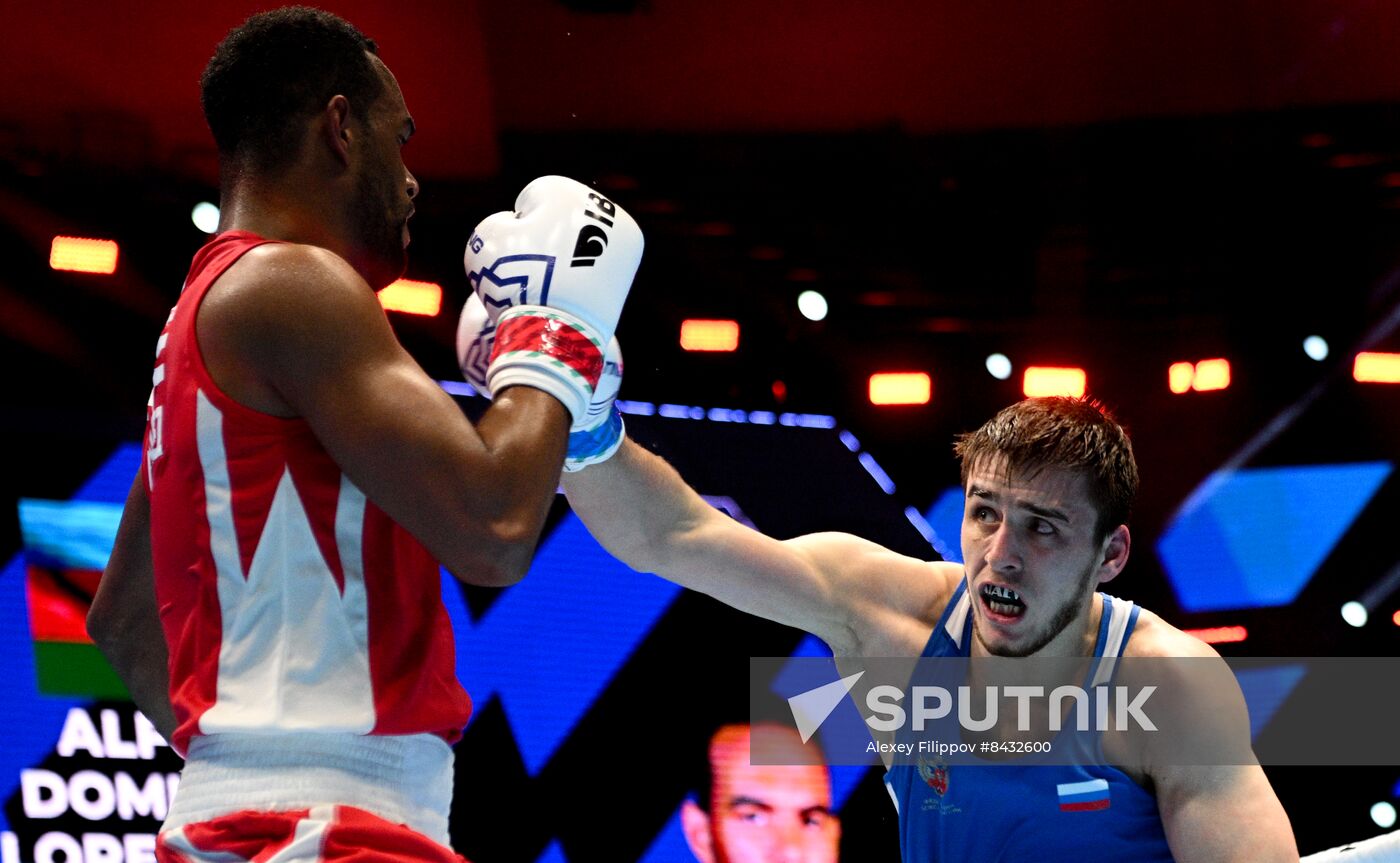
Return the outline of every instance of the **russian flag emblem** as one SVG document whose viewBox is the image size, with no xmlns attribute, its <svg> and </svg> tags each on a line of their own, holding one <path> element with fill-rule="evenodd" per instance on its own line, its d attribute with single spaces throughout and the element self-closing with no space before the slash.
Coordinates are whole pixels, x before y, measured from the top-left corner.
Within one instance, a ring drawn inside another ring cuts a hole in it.
<svg viewBox="0 0 1400 863">
<path fill-rule="evenodd" d="M 1107 779 L 1096 779 L 1088 781 L 1075 783 L 1058 784 L 1057 789 L 1060 811 L 1065 812 L 1102 810 L 1108 808 L 1111 803 Z"/>
</svg>

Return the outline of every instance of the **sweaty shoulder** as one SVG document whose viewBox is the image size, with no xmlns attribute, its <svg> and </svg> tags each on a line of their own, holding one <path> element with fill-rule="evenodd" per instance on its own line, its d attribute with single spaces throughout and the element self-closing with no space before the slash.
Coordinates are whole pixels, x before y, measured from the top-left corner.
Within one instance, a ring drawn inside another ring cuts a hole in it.
<svg viewBox="0 0 1400 863">
<path fill-rule="evenodd" d="M 280 393 L 279 378 L 310 358 L 327 339 L 347 337 L 365 327 L 388 327 L 373 291 L 348 263 L 329 250 L 304 244 L 274 243 L 252 248 L 215 281 L 201 303 L 196 326 L 201 353 L 211 376 L 226 395 L 250 408 L 280 417 L 297 415 Z"/>
<path fill-rule="evenodd" d="M 220 296 L 224 302 L 279 305 L 294 304 L 336 293 L 368 291 L 368 286 L 343 258 L 328 250 L 317 246 L 293 243 L 268 243 L 249 250 L 222 275 L 211 288 L 205 304 Z"/>
<path fill-rule="evenodd" d="M 1160 798 L 1164 789 L 1212 775 L 1186 765 L 1247 765 L 1253 761 L 1248 708 L 1233 670 L 1214 648 L 1144 610 L 1123 655 L 1157 661 L 1120 664 L 1114 683 L 1142 696 L 1144 714 L 1154 723 L 1156 733 L 1131 729 L 1116 740 L 1114 763 L 1155 789 Z"/>
<path fill-rule="evenodd" d="M 1207 644 L 1168 623 L 1158 615 L 1146 609 L 1141 609 L 1138 620 L 1124 652 L 1124 657 L 1219 657 L 1218 653 Z"/>
</svg>

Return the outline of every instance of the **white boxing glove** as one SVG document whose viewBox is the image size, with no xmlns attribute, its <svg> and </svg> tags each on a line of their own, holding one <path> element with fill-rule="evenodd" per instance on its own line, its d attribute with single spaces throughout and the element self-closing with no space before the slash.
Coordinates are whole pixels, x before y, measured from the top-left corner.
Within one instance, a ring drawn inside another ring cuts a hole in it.
<svg viewBox="0 0 1400 863">
<path fill-rule="evenodd" d="M 624 420 L 614 404 L 624 372 L 619 342 L 614 336 L 609 342 L 604 355 L 603 371 L 587 409 L 583 424 L 571 432 L 564 467 L 567 473 L 609 459 L 621 445 L 625 432 Z M 492 390 L 488 382 L 488 371 L 494 347 L 496 328 L 480 298 L 473 293 L 468 298 L 461 314 L 456 334 L 456 351 L 459 364 L 465 379 L 487 398 L 492 398 Z"/>
<path fill-rule="evenodd" d="M 574 432 L 588 425 L 587 410 L 603 372 L 603 353 L 612 336 L 641 257 L 644 240 L 633 218 L 610 200 L 575 180 L 549 175 L 530 182 L 517 198 L 514 212 L 499 212 L 483 220 L 472 234 L 464 258 L 466 273 L 494 331 L 494 345 L 486 366 L 485 381 L 492 392 L 517 383 L 542 389 L 557 397 L 570 412 Z"/>
</svg>

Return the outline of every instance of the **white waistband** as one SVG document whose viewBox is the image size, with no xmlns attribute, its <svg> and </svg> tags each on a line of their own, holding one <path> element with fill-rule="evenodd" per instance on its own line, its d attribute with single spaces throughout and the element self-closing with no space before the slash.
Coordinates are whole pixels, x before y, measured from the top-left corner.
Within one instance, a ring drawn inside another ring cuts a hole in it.
<svg viewBox="0 0 1400 863">
<path fill-rule="evenodd" d="M 434 735 L 385 736 L 306 732 L 267 734 L 223 733 L 193 737 L 177 793 L 162 828 L 168 830 L 246 809 L 266 811 L 307 808 L 314 805 L 339 804 L 365 809 L 394 823 L 402 823 L 444 845 L 449 845 L 448 824 L 453 778 L 453 752 L 446 742 Z"/>
</svg>

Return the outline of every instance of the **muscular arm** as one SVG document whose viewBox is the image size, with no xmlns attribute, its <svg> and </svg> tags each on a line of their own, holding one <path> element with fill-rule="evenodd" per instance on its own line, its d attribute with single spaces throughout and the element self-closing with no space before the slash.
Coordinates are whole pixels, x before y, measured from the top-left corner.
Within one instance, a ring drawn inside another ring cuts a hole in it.
<svg viewBox="0 0 1400 863">
<path fill-rule="evenodd" d="M 1296 863 L 1299 859 L 1289 820 L 1259 765 L 1177 767 L 1157 777 L 1159 810 L 1173 855 L 1180 863 L 1224 863 L 1228 861 L 1271 863 Z"/>
<path fill-rule="evenodd" d="M 177 725 L 168 694 L 168 657 L 165 639 L 161 637 L 154 583 L 149 526 L 149 502 L 142 473 L 138 472 L 129 494 L 109 561 L 100 580 L 86 621 L 89 633 L 127 687 L 137 706 L 168 741 Z"/>
<path fill-rule="evenodd" d="M 751 530 L 702 500 L 669 465 L 629 439 L 612 459 L 564 477 L 564 487 L 572 506 L 594 536 L 612 554 L 638 571 L 652 572 L 681 585 L 709 595 L 737 609 L 810 632 L 839 652 L 854 653 L 868 646 L 870 634 L 903 618 L 922 618 L 942 580 L 929 575 L 926 562 L 908 558 L 849 534 L 821 533 L 780 541 Z"/>
<path fill-rule="evenodd" d="M 1182 863 L 1246 863 L 1295 863 L 1299 859 L 1289 820 L 1252 751 L 1247 706 L 1232 672 L 1213 649 L 1173 629 L 1163 646 L 1173 655 L 1190 659 L 1161 660 L 1163 691 L 1166 724 L 1147 750 L 1148 770 L 1156 790 L 1159 811 L 1174 858 Z"/>
<path fill-rule="evenodd" d="M 457 578 L 475 584 L 504 585 L 518 580 L 526 571 L 556 487 L 566 446 L 569 416 L 557 399 L 537 390 L 519 386 L 503 391 L 475 428 L 453 402 L 399 345 L 372 290 L 340 258 L 314 247 L 283 245 L 254 250 L 223 278 L 236 277 L 230 285 L 215 285 L 199 314 L 198 331 L 202 349 L 245 362 L 248 372 L 289 415 L 304 417 L 339 468 L 380 508 L 419 539 Z"/>
</svg>

